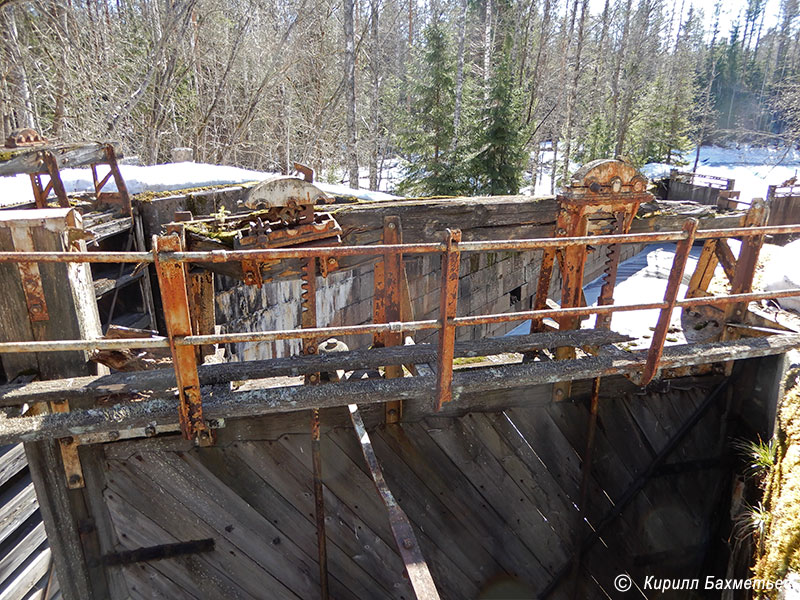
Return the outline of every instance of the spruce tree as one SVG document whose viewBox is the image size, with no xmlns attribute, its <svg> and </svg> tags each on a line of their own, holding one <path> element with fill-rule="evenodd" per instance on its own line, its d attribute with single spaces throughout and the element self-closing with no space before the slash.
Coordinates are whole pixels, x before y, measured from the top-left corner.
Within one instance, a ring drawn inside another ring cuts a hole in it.
<svg viewBox="0 0 800 600">
<path fill-rule="evenodd" d="M 524 132 L 517 117 L 521 112 L 518 90 L 514 84 L 514 73 L 511 57 L 511 38 L 507 35 L 502 50 L 502 59 L 492 73 L 489 96 L 475 136 L 477 143 L 477 151 L 471 162 L 471 172 L 474 178 L 474 187 L 477 192 L 490 195 L 517 194 L 521 185 L 524 165 L 524 149 L 525 139 Z"/>
<path fill-rule="evenodd" d="M 439 21 L 433 21 L 424 31 L 424 52 L 412 94 L 412 103 L 408 123 L 399 137 L 399 145 L 407 162 L 405 175 L 397 190 L 405 194 L 439 196 L 458 195 L 468 191 L 461 162 L 459 150 L 452 147 L 455 79 L 455 61 L 447 34 Z"/>
</svg>

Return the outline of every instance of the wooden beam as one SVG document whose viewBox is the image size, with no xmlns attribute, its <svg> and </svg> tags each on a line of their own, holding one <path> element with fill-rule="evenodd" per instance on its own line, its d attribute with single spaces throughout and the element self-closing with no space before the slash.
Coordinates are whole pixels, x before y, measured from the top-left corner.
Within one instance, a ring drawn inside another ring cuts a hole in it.
<svg viewBox="0 0 800 600">
<path fill-rule="evenodd" d="M 357 401 L 363 406 L 396 400 L 428 402 L 428 413 L 433 414 L 435 376 L 423 376 L 390 380 L 378 379 L 329 384 L 324 386 L 297 386 L 249 389 L 245 391 L 212 388 L 204 390 L 204 413 L 208 419 L 224 419 L 293 412 L 318 407 L 322 409 L 349 405 Z M 640 372 L 646 361 L 646 351 L 637 351 L 624 356 L 596 356 L 571 360 L 523 363 L 467 369 L 455 373 L 453 379 L 453 403 L 476 401 L 478 406 L 486 393 L 541 384 L 552 384 L 565 379 L 578 380 Z M 176 419 L 177 400 L 157 398 L 152 400 L 119 404 L 61 414 L 0 419 L 0 444 L 114 431 L 151 424 L 161 425 L 174 423 Z M 785 335 L 703 344 L 678 345 L 665 348 L 661 363 L 662 368 L 686 368 L 692 366 L 781 354 L 800 345 L 800 334 Z"/>
<path fill-rule="evenodd" d="M 284 376 L 297 376 L 320 372 L 374 368 L 389 365 L 436 363 L 436 344 L 417 345 L 367 349 L 253 361 L 200 365 L 198 371 L 201 385 L 207 386 L 242 380 Z M 65 380 L 49 380 L 0 386 L 0 406 L 16 406 L 28 403 L 110 397 L 118 399 L 129 398 L 146 391 L 167 392 L 170 396 L 176 385 L 173 369 L 157 370 L 115 374 L 97 377 L 78 377 Z M 631 340 L 628 336 L 608 331 L 579 330 L 567 332 L 550 332 L 455 343 L 455 357 L 479 357 L 510 353 L 520 353 L 566 345 L 578 347 L 604 345 Z"/>
<path fill-rule="evenodd" d="M 92 164 L 103 164 L 107 162 L 105 143 L 95 142 L 80 143 L 49 145 L 45 144 L 37 146 L 16 149 L 8 152 L 9 157 L 5 160 L 0 162 L 0 176 L 22 174 L 41 173 L 48 172 L 45 164 L 41 153 L 45 151 L 50 152 L 56 160 L 59 169 L 80 167 Z M 121 142 L 112 142 L 116 156 L 119 158 L 123 157 Z"/>
</svg>

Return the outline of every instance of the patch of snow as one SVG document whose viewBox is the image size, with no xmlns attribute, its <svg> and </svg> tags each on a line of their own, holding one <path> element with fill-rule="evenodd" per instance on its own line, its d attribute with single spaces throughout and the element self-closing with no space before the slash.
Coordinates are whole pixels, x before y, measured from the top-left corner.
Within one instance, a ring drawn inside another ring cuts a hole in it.
<svg viewBox="0 0 800 600">
<path fill-rule="evenodd" d="M 715 146 L 701 146 L 697 173 L 704 175 L 713 175 L 736 180 L 734 189 L 740 191 L 742 201 L 749 202 L 754 198 L 765 198 L 768 185 L 778 185 L 796 175 L 800 172 L 800 151 L 793 148 L 784 148 L 741 146 L 732 148 L 726 148 Z M 642 173 L 652 180 L 668 176 L 671 168 L 676 166 L 659 163 L 650 163 L 641 168 Z M 693 150 L 682 155 L 683 162 L 689 163 L 680 170 L 691 170 L 694 163 L 695 151 Z"/>
<path fill-rule="evenodd" d="M 800 263 L 797 259 L 800 255 L 800 239 L 781 247 L 776 247 L 776 254 L 765 266 L 763 275 L 764 287 L 766 291 L 776 291 L 800 288 Z M 800 313 L 800 297 L 790 297 L 776 300 L 782 308 Z"/>
<path fill-rule="evenodd" d="M 120 165 L 120 170 L 130 193 L 134 194 L 149 191 L 157 192 L 209 186 L 241 184 L 246 182 L 259 181 L 277 174 L 228 166 L 189 162 L 180 162 L 148 166 Z M 29 175 L 18 175 L 0 178 L 0 206 L 33 202 L 33 197 Z M 60 172 L 67 193 L 90 192 L 94 191 L 91 169 L 65 169 Z M 328 193 L 343 193 L 338 190 L 347 190 L 346 194 L 366 200 L 388 200 L 395 197 L 388 194 L 366 190 L 351 190 L 342 186 L 331 185 L 319 182 L 317 186 Z M 116 186 L 112 178 L 105 187 L 106 191 L 116 191 Z M 100 178 L 104 177 L 107 172 L 101 165 L 97 170 Z"/>
</svg>

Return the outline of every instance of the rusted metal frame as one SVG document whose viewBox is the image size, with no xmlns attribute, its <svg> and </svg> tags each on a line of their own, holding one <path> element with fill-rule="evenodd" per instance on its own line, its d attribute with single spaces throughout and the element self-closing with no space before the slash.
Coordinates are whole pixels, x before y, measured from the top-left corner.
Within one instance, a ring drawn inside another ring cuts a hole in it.
<svg viewBox="0 0 800 600">
<path fill-rule="evenodd" d="M 452 400 L 452 385 L 454 350 L 456 327 L 454 323 L 457 313 L 459 271 L 460 265 L 460 252 L 458 246 L 461 240 L 461 231 L 447 229 L 446 251 L 442 255 L 441 265 L 440 320 L 438 347 L 437 374 L 437 391 L 435 405 L 437 411 L 441 409 L 442 405 Z"/>
<path fill-rule="evenodd" d="M 561 308 L 579 307 L 583 305 L 583 282 L 586 258 L 588 250 L 586 245 L 571 245 L 564 248 L 563 252 L 564 256 L 560 265 L 562 281 L 561 302 Z M 558 223 L 561 225 L 556 232 L 570 237 L 586 237 L 588 229 L 588 220 L 586 212 L 586 206 L 582 204 L 574 205 L 563 205 L 559 213 Z M 562 313 L 556 320 L 561 331 L 579 329 L 581 317 L 568 313 Z M 562 400 L 569 397 L 571 389 L 571 381 L 563 380 L 553 385 L 553 394 L 555 399 Z M 559 347 L 554 350 L 555 360 L 566 360 L 575 358 L 577 352 L 571 347 Z"/>
<path fill-rule="evenodd" d="M 576 537 L 573 567 L 573 578 L 575 585 L 573 589 L 573 598 L 577 597 L 577 585 L 582 556 L 580 549 L 583 538 L 584 522 L 588 516 L 588 495 L 594 451 L 599 406 L 600 378 L 593 379 L 590 400 L 590 416 L 587 431 L 586 443 L 581 466 L 581 479 L 579 489 L 575 532 Z"/>
<path fill-rule="evenodd" d="M 410 521 L 407 516 L 394 497 L 385 480 L 383 473 L 357 405 L 351 403 L 348 407 L 355 434 L 357 438 L 374 483 L 381 498 L 387 508 L 390 526 L 412 587 L 418 600 L 437 600 L 439 596 L 434 581 L 424 557 Z"/>
<path fill-rule="evenodd" d="M 596 542 L 601 539 L 603 532 L 623 513 L 625 509 L 654 475 L 656 471 L 681 443 L 688 433 L 690 433 L 713 405 L 720 393 L 727 387 L 730 380 L 726 378 L 708 395 L 702 403 L 689 418 L 667 442 L 644 470 L 619 498 L 613 500 L 613 508 L 601 519 L 593 524 L 593 529 L 583 540 L 575 552 L 584 556 Z M 576 558 L 574 555 L 554 576 L 538 597 L 543 600 L 550 597 L 558 587 L 560 583 L 571 571 Z"/>
<path fill-rule="evenodd" d="M 58 439 L 61 456 L 65 474 L 65 481 L 68 488 L 73 489 L 77 489 L 85 487 L 83 471 L 78 452 L 79 441 L 73 436 Z M 50 402 L 50 408 L 53 413 L 66 413 L 70 412 L 69 402 L 65 400 L 61 402 Z"/>
<path fill-rule="evenodd" d="M 546 308 L 552 274 L 554 265 L 556 250 L 552 248 L 544 250 L 540 266 L 535 297 L 533 307 L 534 310 L 542 310 Z M 531 318 L 529 333 L 535 333 L 541 331 L 543 323 L 541 318 Z"/>
<path fill-rule="evenodd" d="M 401 309 L 404 279 L 403 254 L 387 254 L 374 267 L 373 323 L 389 323 L 402 321 Z M 384 217 L 382 243 L 389 245 L 402 244 L 402 232 L 400 218 L 396 216 Z M 386 347 L 403 345 L 403 331 L 390 330 L 373 334 L 373 347 Z M 398 423 L 402 415 L 402 401 L 398 400 L 385 404 L 385 423 Z M 398 365 L 389 365 L 384 367 L 384 377 L 388 379 L 403 377 L 403 367 Z"/>
<path fill-rule="evenodd" d="M 389 331 L 438 330 L 442 324 L 438 319 L 397 323 L 340 327 L 319 328 L 312 330 L 289 330 L 266 332 L 254 332 L 214 335 L 177 336 L 172 340 L 175 346 L 184 346 L 246 342 L 257 342 L 327 336 L 372 334 L 378 331 Z M 170 348 L 169 338 L 155 337 L 112 340 L 99 339 L 91 340 L 72 340 L 29 342 L 0 342 L 0 353 L 57 352 L 76 350 L 116 350 L 132 348 Z M 471 326 L 484 324 L 523 321 L 536 317 L 556 317 L 563 313 L 578 316 L 667 308 L 667 303 L 662 301 L 653 303 L 596 307 L 583 307 L 457 317 L 451 321 L 457 326 Z M 674 308 L 683 308 L 707 305 L 723 305 L 800 296 L 800 287 L 786 290 L 677 300 Z"/>
<path fill-rule="evenodd" d="M 58 200 L 59 204 L 62 208 L 67 208 L 70 206 L 68 197 L 65 190 L 60 174 L 58 163 L 56 157 L 48 151 L 42 151 L 41 157 L 44 164 L 50 177 L 50 184 Z"/>
<path fill-rule="evenodd" d="M 197 364 L 194 347 L 176 345 L 174 337 L 192 335 L 191 321 L 186 280 L 186 268 L 184 264 L 169 260 L 161 253 L 179 251 L 184 244 L 182 227 L 175 226 L 169 234 L 153 237 L 153 247 L 156 258 L 156 268 L 162 300 L 164 314 L 179 394 L 179 419 L 183 436 L 201 446 L 211 445 L 213 441 L 212 432 L 204 421 Z"/>
<path fill-rule="evenodd" d="M 91 167 L 93 178 L 93 183 L 95 191 L 95 194 L 98 199 L 102 189 L 106 184 L 109 180 L 113 174 L 111 170 L 108 172 L 102 180 L 98 180 L 97 169 L 97 165 L 92 163 Z"/>
<path fill-rule="evenodd" d="M 19 262 L 17 266 L 28 311 L 31 322 L 41 322 L 49 320 L 49 314 L 38 264 L 34 262 Z M 14 248 L 20 250 L 25 251 L 34 249 L 34 243 L 31 228 L 16 226 L 12 224 L 10 231 Z"/>
<path fill-rule="evenodd" d="M 317 535 L 320 593 L 322 600 L 327 600 L 329 596 L 329 583 L 327 561 L 327 548 L 322 470 L 320 425 L 320 410 L 312 407 L 310 425 L 313 487 L 315 502 L 315 518 Z M 317 258 L 310 258 L 305 261 L 302 272 L 301 328 L 306 329 L 317 329 L 316 285 L 317 271 Z M 319 342 L 318 336 L 302 339 L 302 354 L 317 354 Z M 309 385 L 318 385 L 320 381 L 320 373 L 312 373 L 304 376 L 304 384 Z"/>
<path fill-rule="evenodd" d="M 702 297 L 708 295 L 708 287 L 713 277 L 718 261 L 716 253 L 716 249 L 721 240 L 710 239 L 705 241 L 698 261 L 689 283 L 686 298 Z"/>
<path fill-rule="evenodd" d="M 445 251 L 447 245 L 439 243 L 415 243 L 398 245 L 342 246 L 245 250 L 182 251 L 169 255 L 172 262 L 240 262 L 244 260 L 257 260 L 262 261 L 323 256 L 378 256 L 389 253 L 416 254 L 430 254 Z M 681 232 L 665 232 L 615 235 L 605 235 L 565 238 L 544 238 L 521 240 L 477 242 L 462 242 L 460 246 L 461 252 L 505 251 L 523 251 L 564 247 L 572 245 L 602 245 L 614 243 L 648 243 L 685 240 L 686 236 Z M 155 262 L 152 252 L 0 252 L 0 262 L 77 262 L 100 263 L 113 262 L 150 263 Z M 753 228 L 737 228 L 702 230 L 697 233 L 695 240 L 715 238 L 731 238 L 800 233 L 800 225 L 782 225 Z"/>
<path fill-rule="evenodd" d="M 647 359 L 639 383 L 643 386 L 648 384 L 656 374 L 661 356 L 679 291 L 681 282 L 693 243 L 698 221 L 690 218 L 684 225 L 683 230 L 688 235 L 687 239 L 680 242 L 676 245 L 676 252 L 668 279 L 664 299 L 667 304 L 661 311 L 652 337 Z"/>
<path fill-rule="evenodd" d="M 139 563 L 166 559 L 174 557 L 213 551 L 215 547 L 215 542 L 213 538 L 202 539 L 144 547 L 105 554 L 99 560 L 90 561 L 90 566 L 121 566 Z"/>
</svg>

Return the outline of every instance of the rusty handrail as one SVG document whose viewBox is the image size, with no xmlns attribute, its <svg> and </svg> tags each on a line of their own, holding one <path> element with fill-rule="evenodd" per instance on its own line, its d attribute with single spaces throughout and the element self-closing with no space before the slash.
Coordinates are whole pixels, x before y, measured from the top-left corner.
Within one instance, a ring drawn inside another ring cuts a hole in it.
<svg viewBox="0 0 800 600">
<path fill-rule="evenodd" d="M 407 244 L 356 246 L 344 246 L 239 250 L 188 251 L 164 252 L 162 261 L 193 262 L 237 262 L 245 260 L 275 260 L 293 258 L 358 256 L 379 256 L 387 254 L 428 254 L 446 251 L 446 244 L 441 242 Z M 680 231 L 606 235 L 490 241 L 468 241 L 459 243 L 459 252 L 512 251 L 523 251 L 581 245 L 600 245 L 661 242 L 687 240 L 687 233 Z M 116 263 L 155 263 L 155 252 L 88 252 L 0 252 L 0 263 L 15 262 Z M 698 230 L 694 240 L 791 234 L 800 234 L 800 225 L 783 225 L 758 227 Z"/>
<path fill-rule="evenodd" d="M 202 335 L 176 336 L 173 341 L 178 346 L 194 346 L 215 344 L 270 341 L 379 333 L 389 331 L 408 331 L 437 330 L 441 328 L 441 320 L 403 321 L 386 323 L 285 330 L 261 331 Z M 668 307 L 668 302 L 660 302 L 548 309 L 458 317 L 452 318 L 452 323 L 457 327 L 529 320 L 533 318 L 552 318 L 558 316 L 584 316 L 644 310 L 661 310 Z M 0 343 L 0 354 L 11 353 L 87 350 L 109 350 L 133 348 L 169 348 L 169 340 L 165 337 L 146 338 L 42 341 Z M 720 305 L 800 296 L 800 287 L 786 290 L 710 296 L 679 300 L 675 301 L 675 308 L 684 308 L 703 305 Z"/>
</svg>

